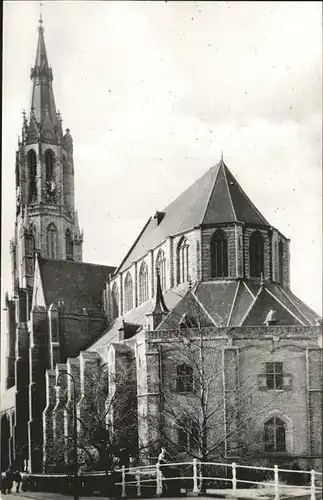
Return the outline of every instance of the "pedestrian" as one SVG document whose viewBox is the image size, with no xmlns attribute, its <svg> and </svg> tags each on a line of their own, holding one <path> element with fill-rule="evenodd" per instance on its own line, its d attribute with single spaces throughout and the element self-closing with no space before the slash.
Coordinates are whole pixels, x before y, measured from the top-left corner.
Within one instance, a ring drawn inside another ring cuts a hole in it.
<svg viewBox="0 0 323 500">
<path fill-rule="evenodd" d="M 6 494 L 7 492 L 7 485 L 8 483 L 5 473 L 1 473 L 1 493 Z"/>
<path fill-rule="evenodd" d="M 14 475 L 11 467 L 10 467 L 6 470 L 5 474 L 5 478 L 4 494 L 8 493 L 9 495 L 11 492 L 11 491 L 13 484 L 13 479 Z"/>
<path fill-rule="evenodd" d="M 15 481 L 16 485 L 16 492 L 19 493 L 20 485 L 22 482 L 22 477 L 19 471 L 17 470 L 16 469 L 13 473 L 13 480 Z"/>
</svg>

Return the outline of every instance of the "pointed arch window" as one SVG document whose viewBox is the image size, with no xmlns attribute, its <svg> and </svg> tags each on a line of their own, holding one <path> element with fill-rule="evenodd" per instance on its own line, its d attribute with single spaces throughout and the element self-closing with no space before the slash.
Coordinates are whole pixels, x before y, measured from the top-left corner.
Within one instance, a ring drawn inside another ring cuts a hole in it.
<svg viewBox="0 0 323 500">
<path fill-rule="evenodd" d="M 227 239 L 225 233 L 221 230 L 217 230 L 213 235 L 211 241 L 211 277 L 217 278 L 218 277 L 228 277 L 228 250 Z"/>
<path fill-rule="evenodd" d="M 258 231 L 256 231 L 251 234 L 249 245 L 249 259 L 250 277 L 260 277 L 264 272 L 264 244 L 262 234 Z"/>
<path fill-rule="evenodd" d="M 67 229 L 65 233 L 66 251 L 66 259 L 69 260 L 74 260 L 73 244 L 72 237 L 70 229 Z"/>
<path fill-rule="evenodd" d="M 166 260 L 165 255 L 163 250 L 159 250 L 156 261 L 156 274 L 158 270 L 159 271 L 160 277 L 160 281 L 162 290 L 166 290 Z"/>
<path fill-rule="evenodd" d="M 29 175 L 29 180 L 28 199 L 28 203 L 36 202 L 37 200 L 37 161 L 36 154 L 34 150 L 30 150 L 27 155 L 27 163 Z"/>
<path fill-rule="evenodd" d="M 146 263 L 142 262 L 140 269 L 139 276 L 139 302 L 140 304 L 148 300 L 148 267 Z"/>
<path fill-rule="evenodd" d="M 54 176 L 54 154 L 52 150 L 48 149 L 45 153 L 44 158 L 45 162 L 46 182 L 46 189 L 47 195 L 51 198 L 53 198 L 55 189 Z"/>
<path fill-rule="evenodd" d="M 286 452 L 286 429 L 285 422 L 278 417 L 274 416 L 264 423 L 264 444 L 265 452 Z"/>
<path fill-rule="evenodd" d="M 284 245 L 282 240 L 280 240 L 278 246 L 278 250 L 279 268 L 279 280 L 280 284 L 283 284 L 284 276 Z"/>
<path fill-rule="evenodd" d="M 125 307 L 125 313 L 133 308 L 133 285 L 132 278 L 130 272 L 128 272 L 125 279 L 124 286 L 124 293 L 125 297 L 124 301 Z"/>
<path fill-rule="evenodd" d="M 57 257 L 58 234 L 56 226 L 52 223 L 47 227 L 47 252 L 48 258 L 52 259 L 56 259 Z"/>
<path fill-rule="evenodd" d="M 119 289 L 117 283 L 115 282 L 112 287 L 112 291 L 111 296 L 112 294 L 112 317 L 113 319 L 118 318 L 119 314 Z"/>
<path fill-rule="evenodd" d="M 180 283 L 187 282 L 189 278 L 189 246 L 186 238 L 182 238 L 178 244 L 177 253 L 177 280 L 178 284 Z"/>
<path fill-rule="evenodd" d="M 69 178 L 67 168 L 67 164 L 66 159 L 63 155 L 63 161 L 62 159 L 63 167 L 63 193 L 64 205 L 67 206 L 68 204 L 69 183 Z"/>
</svg>

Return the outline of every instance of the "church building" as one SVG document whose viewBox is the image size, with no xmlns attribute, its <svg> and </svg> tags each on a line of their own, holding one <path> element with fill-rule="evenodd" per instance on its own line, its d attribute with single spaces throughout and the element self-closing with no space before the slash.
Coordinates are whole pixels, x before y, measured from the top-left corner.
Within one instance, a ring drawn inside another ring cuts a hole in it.
<svg viewBox="0 0 323 500">
<path fill-rule="evenodd" d="M 124 387 L 131 387 L 133 434 L 132 447 L 142 460 L 148 460 L 163 443 L 178 457 L 188 454 L 205 459 L 238 460 L 241 456 L 285 463 L 297 460 L 305 466 L 321 468 L 322 372 L 322 323 L 320 317 L 290 291 L 290 241 L 259 212 L 230 171 L 223 158 L 167 207 L 152 214 L 118 267 L 83 263 L 82 246 L 83 238 L 74 201 L 73 139 L 69 129 L 63 132 L 61 115 L 56 110 L 53 88 L 53 74 L 47 59 L 43 24 L 40 20 L 35 64 L 31 70 L 32 98 L 28 115 L 23 111 L 22 130 L 16 155 L 16 222 L 10 248 L 12 267 L 12 293 L 6 295 L 7 325 L 6 389 L 1 398 L 1 456 L 3 467 L 12 464 L 32 472 L 51 471 L 70 461 L 70 454 L 57 444 L 70 439 L 72 418 L 70 410 L 75 395 L 79 422 L 89 416 L 89 399 L 97 389 L 103 372 L 107 379 L 101 388 L 100 403 L 104 417 L 99 429 L 117 434 L 118 425 L 117 408 L 113 404 L 105 411 L 117 392 L 124 393 Z M 86 440 L 79 424 L 78 429 L 80 442 Z"/>
</svg>

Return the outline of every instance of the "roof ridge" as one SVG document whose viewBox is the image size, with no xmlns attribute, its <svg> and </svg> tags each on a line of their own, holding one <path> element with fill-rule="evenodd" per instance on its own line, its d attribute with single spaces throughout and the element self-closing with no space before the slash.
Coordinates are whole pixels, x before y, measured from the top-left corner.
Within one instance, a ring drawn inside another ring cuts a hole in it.
<svg viewBox="0 0 323 500">
<path fill-rule="evenodd" d="M 225 326 L 229 326 L 230 324 L 231 319 L 236 302 L 238 294 L 238 292 L 240 288 L 241 280 L 238 280 L 237 283 L 237 288 L 236 288 L 232 303 L 230 311 L 228 318 L 227 325 Z"/>
<path fill-rule="evenodd" d="M 210 168 L 214 168 L 213 167 L 217 169 L 216 172 L 215 178 L 214 180 L 212 189 L 210 190 L 208 202 L 207 202 L 205 211 L 201 221 L 201 225 L 202 224 L 206 216 L 206 214 L 208 210 L 211 199 L 212 194 L 214 189 L 219 172 L 220 168 L 220 162 L 218 163 L 212 167 Z"/>
<path fill-rule="evenodd" d="M 116 266 L 113 266 L 104 264 L 100 264 L 88 262 L 84 262 L 62 259 L 49 259 L 41 257 L 39 257 L 40 261 L 44 262 L 51 262 L 66 263 L 76 265 L 74 264 L 81 265 L 88 265 L 100 267 L 105 267 L 112 268 L 116 269 Z"/>
<path fill-rule="evenodd" d="M 232 208 L 234 216 L 237 222 L 238 221 L 236 213 L 233 202 L 231 194 L 228 183 L 227 174 L 225 168 L 223 168 L 224 175 L 227 189 L 229 198 L 231 203 Z M 220 161 L 221 165 L 223 165 L 229 170 L 227 166 L 226 165 L 223 160 Z"/>
<path fill-rule="evenodd" d="M 134 248 L 140 239 L 145 230 L 152 219 L 150 216 L 148 220 L 142 229 L 132 245 L 121 262 L 119 266 L 115 269 L 114 273 L 117 274 L 125 261 L 126 261 L 128 257 L 131 253 Z"/>
<path fill-rule="evenodd" d="M 235 182 L 236 185 L 242 195 L 245 196 L 246 199 L 251 206 L 255 211 L 259 217 L 265 221 L 265 225 L 271 226 L 267 220 L 261 213 L 254 204 L 246 193 L 240 185 L 236 178 L 230 170 L 226 164 L 224 164 L 230 175 L 234 178 Z"/>
<path fill-rule="evenodd" d="M 265 291 L 275 299 L 282 307 L 288 311 L 290 315 L 291 315 L 296 319 L 304 326 L 310 326 L 305 324 L 304 323 L 300 318 L 296 316 L 296 314 L 291 311 L 278 297 L 276 297 L 274 293 L 270 291 L 271 290 L 266 287 L 265 286 Z"/>
</svg>

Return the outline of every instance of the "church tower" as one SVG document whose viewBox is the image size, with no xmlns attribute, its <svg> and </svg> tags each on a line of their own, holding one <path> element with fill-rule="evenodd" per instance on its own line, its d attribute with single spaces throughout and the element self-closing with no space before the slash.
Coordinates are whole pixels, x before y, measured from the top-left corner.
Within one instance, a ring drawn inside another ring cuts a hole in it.
<svg viewBox="0 0 323 500">
<path fill-rule="evenodd" d="M 74 179 L 73 140 L 68 128 L 63 134 L 61 114 L 56 109 L 52 84 L 53 74 L 48 62 L 44 36 L 43 22 L 40 18 L 38 30 L 38 43 L 35 64 L 31 70 L 32 90 L 29 115 L 24 110 L 21 137 L 18 141 L 18 150 L 16 154 L 16 217 L 14 237 L 10 245 L 12 268 L 13 287 L 15 291 L 19 289 L 31 289 L 33 285 L 34 265 L 34 256 L 37 251 L 44 259 L 82 261 L 82 251 L 83 235 L 80 230 L 74 200 Z"/>
</svg>

